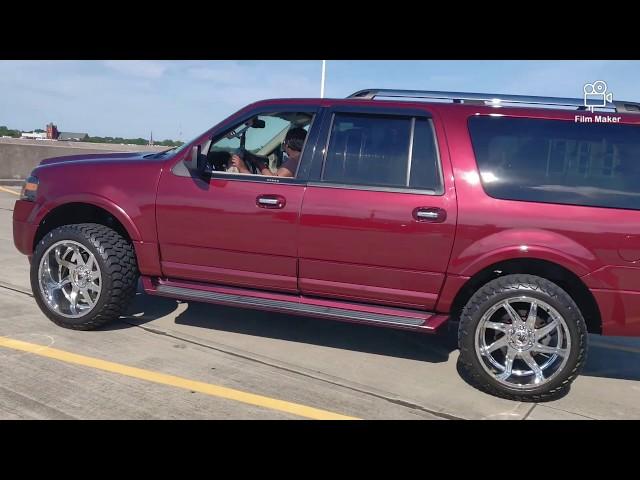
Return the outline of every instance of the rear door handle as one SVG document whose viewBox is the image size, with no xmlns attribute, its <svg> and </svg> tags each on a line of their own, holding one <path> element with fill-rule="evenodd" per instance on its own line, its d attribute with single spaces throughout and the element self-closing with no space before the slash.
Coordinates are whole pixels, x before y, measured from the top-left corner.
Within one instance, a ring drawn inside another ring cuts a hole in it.
<svg viewBox="0 0 640 480">
<path fill-rule="evenodd" d="M 279 195 L 261 195 L 256 198 L 256 204 L 258 207 L 272 209 L 282 209 L 286 204 L 286 200 L 283 196 Z"/>
<path fill-rule="evenodd" d="M 420 222 L 435 223 L 441 223 L 445 221 L 447 216 L 445 210 L 437 207 L 419 207 L 413 210 L 413 215 L 414 219 Z"/>
</svg>

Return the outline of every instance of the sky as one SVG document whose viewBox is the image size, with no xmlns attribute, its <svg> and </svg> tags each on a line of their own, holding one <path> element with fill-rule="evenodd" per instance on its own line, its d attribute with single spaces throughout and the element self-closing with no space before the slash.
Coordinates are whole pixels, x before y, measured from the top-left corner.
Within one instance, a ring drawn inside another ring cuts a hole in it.
<svg viewBox="0 0 640 480">
<path fill-rule="evenodd" d="M 190 140 L 249 103 L 266 98 L 320 97 L 321 60 L 253 61 L 200 61 L 72 60 L 12 61 L 0 60 L 0 125 L 22 130 L 43 129 L 48 122 L 54 122 L 60 131 L 85 132 L 92 136 L 107 136 L 129 138 L 148 138 L 151 131 L 155 140 Z M 639 101 L 640 61 L 367 61 L 327 60 L 325 97 L 342 98 L 364 88 L 393 88 L 552 96 L 581 98 L 584 84 L 605 79 L 614 100 Z"/>
</svg>

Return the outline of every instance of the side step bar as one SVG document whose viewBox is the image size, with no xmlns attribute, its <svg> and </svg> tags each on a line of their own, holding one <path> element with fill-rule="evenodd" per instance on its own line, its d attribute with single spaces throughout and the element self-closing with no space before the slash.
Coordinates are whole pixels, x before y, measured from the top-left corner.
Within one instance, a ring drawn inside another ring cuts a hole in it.
<svg viewBox="0 0 640 480">
<path fill-rule="evenodd" d="M 359 311 L 350 309 L 316 305 L 297 301 L 275 300 L 253 296 L 238 295 L 178 286 L 162 284 L 157 284 L 153 290 L 147 292 L 169 297 L 214 303 L 256 309 L 278 311 L 300 315 L 304 315 L 383 326 L 416 330 L 432 333 L 447 320 L 447 316 L 433 314 L 429 312 L 424 312 L 424 317 L 419 318 Z"/>
</svg>

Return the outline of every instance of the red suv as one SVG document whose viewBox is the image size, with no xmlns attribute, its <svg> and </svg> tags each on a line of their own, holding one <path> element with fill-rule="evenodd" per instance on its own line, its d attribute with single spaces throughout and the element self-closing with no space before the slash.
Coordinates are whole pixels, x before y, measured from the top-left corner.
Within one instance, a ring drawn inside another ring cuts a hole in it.
<svg viewBox="0 0 640 480">
<path fill-rule="evenodd" d="M 136 289 L 138 275 L 147 294 L 320 317 L 432 333 L 451 320 L 458 323 L 460 360 L 478 387 L 495 395 L 520 400 L 543 400 L 560 395 L 578 374 L 586 359 L 587 333 L 640 336 L 640 104 L 610 101 L 601 111 L 587 111 L 582 100 L 423 91 L 365 90 L 344 99 L 292 99 L 260 101 L 243 109 L 184 146 L 156 154 L 113 154 L 70 156 L 44 160 L 28 178 L 14 210 L 14 238 L 17 248 L 31 259 L 31 286 L 40 309 L 58 325 L 79 330 L 97 328 L 123 314 Z"/>
</svg>

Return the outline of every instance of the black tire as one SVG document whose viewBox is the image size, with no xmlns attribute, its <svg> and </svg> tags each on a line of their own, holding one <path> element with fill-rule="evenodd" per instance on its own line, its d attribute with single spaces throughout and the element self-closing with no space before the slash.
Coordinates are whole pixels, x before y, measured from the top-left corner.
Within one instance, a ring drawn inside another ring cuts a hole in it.
<svg viewBox="0 0 640 480">
<path fill-rule="evenodd" d="M 134 249 L 131 243 L 116 231 L 101 224 L 84 223 L 61 226 L 46 234 L 36 246 L 31 264 L 31 281 L 32 291 L 39 307 L 53 322 L 62 327 L 77 330 L 89 330 L 97 328 L 119 318 L 126 310 L 134 296 L 137 288 L 138 269 Z M 49 247 L 62 240 L 71 240 L 81 244 L 95 256 L 102 275 L 100 297 L 91 311 L 79 318 L 68 318 L 53 311 L 43 298 L 38 277 L 40 261 Z"/>
<path fill-rule="evenodd" d="M 512 274 L 498 278 L 486 284 L 473 295 L 462 311 L 458 332 L 458 342 L 460 350 L 460 362 L 463 376 L 479 389 L 498 397 L 520 401 L 548 401 L 562 396 L 579 374 L 586 361 L 587 349 L 587 329 L 583 316 L 573 299 L 559 286 L 543 278 L 532 275 L 520 274 Z M 565 321 L 567 333 L 571 340 L 571 344 L 565 365 L 558 368 L 557 373 L 545 383 L 539 386 L 511 387 L 499 381 L 484 368 L 485 362 L 476 351 L 476 336 L 482 317 L 491 307 L 504 300 L 522 295 L 544 301 L 559 313 Z"/>
</svg>

